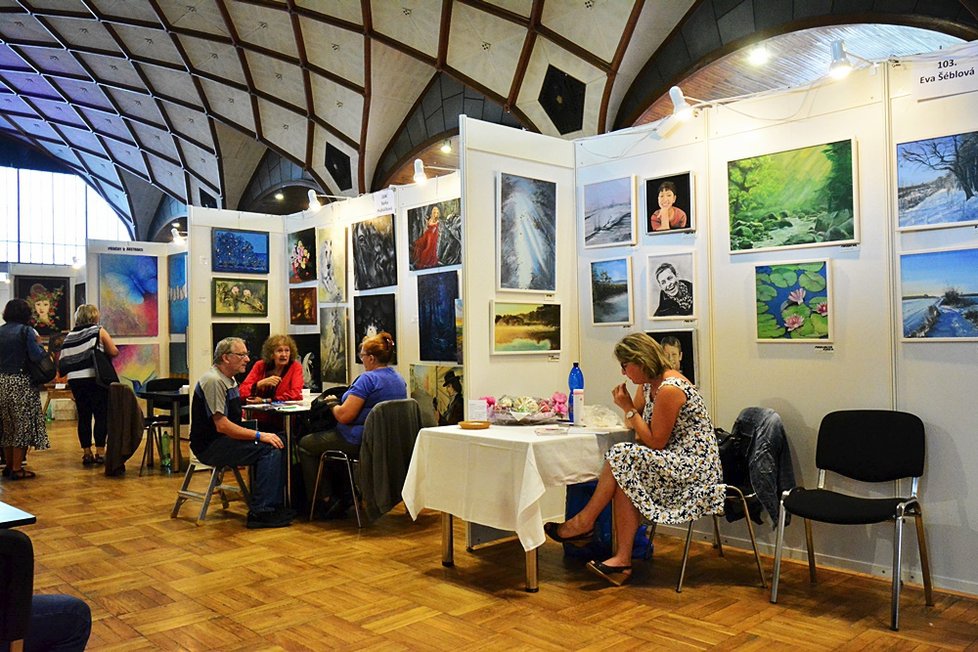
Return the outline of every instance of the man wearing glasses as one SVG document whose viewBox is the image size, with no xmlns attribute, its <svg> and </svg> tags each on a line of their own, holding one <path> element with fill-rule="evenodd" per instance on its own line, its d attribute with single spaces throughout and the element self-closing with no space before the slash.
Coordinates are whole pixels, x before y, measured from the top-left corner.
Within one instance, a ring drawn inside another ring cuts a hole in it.
<svg viewBox="0 0 978 652">
<path fill-rule="evenodd" d="M 255 466 L 255 473 L 252 479 L 251 502 L 247 520 L 247 528 L 269 528 L 290 526 L 296 512 L 282 507 L 284 484 L 282 457 L 283 442 L 276 434 L 247 428 L 242 425 L 242 411 L 238 385 L 234 376 L 245 371 L 250 357 L 245 343 L 241 338 L 229 337 L 220 341 L 215 348 L 212 367 L 201 376 L 195 388 L 192 402 L 190 437 L 192 450 L 199 460 L 211 466 Z"/>
</svg>

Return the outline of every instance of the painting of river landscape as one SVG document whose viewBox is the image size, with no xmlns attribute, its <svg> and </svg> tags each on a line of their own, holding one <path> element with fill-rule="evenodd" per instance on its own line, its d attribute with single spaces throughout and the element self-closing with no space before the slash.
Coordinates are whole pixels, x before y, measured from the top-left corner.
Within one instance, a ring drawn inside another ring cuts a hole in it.
<svg viewBox="0 0 978 652">
<path fill-rule="evenodd" d="M 635 184 L 632 176 L 585 185 L 583 190 L 584 200 L 584 247 L 589 248 L 635 244 L 636 238 L 634 201 L 635 197 Z"/>
<path fill-rule="evenodd" d="M 935 228 L 978 224 L 978 131 L 897 144 L 898 228 L 904 230 Z"/>
<path fill-rule="evenodd" d="M 554 353 L 559 352 L 561 347 L 561 304 L 549 304 L 518 302 L 506 302 L 492 301 L 492 354 L 507 354 Z"/>
<path fill-rule="evenodd" d="M 592 317 L 592 324 L 596 326 L 629 325 L 633 322 L 631 291 L 631 257 L 592 261 L 590 266 Z"/>
<path fill-rule="evenodd" d="M 901 285 L 902 331 L 903 338 L 908 341 L 978 341 L 978 249 L 969 248 L 904 254 L 900 260 Z"/>
</svg>

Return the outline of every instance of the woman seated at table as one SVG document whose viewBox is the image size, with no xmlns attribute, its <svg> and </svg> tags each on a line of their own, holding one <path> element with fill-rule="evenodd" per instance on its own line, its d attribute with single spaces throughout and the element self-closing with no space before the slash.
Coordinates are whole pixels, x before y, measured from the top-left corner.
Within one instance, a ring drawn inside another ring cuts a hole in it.
<svg viewBox="0 0 978 652">
<path fill-rule="evenodd" d="M 625 412 L 624 424 L 635 431 L 638 442 L 616 444 L 608 453 L 593 496 L 581 511 L 563 524 L 547 523 L 544 529 L 551 538 L 561 543 L 586 544 L 592 537 L 596 519 L 609 501 L 614 505 L 617 548 L 611 557 L 603 561 L 593 560 L 587 566 L 589 570 L 619 586 L 630 578 L 634 538 L 642 517 L 656 523 L 681 524 L 719 510 L 724 501 L 719 455 L 713 425 L 702 398 L 692 383 L 671 366 L 658 343 L 642 332 L 625 336 L 613 350 L 624 375 L 638 386 L 633 398 L 624 383 L 614 388 L 612 394 L 615 404 Z"/>
<path fill-rule="evenodd" d="M 335 430 L 311 433 L 300 440 L 299 454 L 307 497 L 312 496 L 321 455 L 325 450 L 340 450 L 351 456 L 358 456 L 366 419 L 373 407 L 382 401 L 408 398 L 406 383 L 396 370 L 387 366 L 394 354 L 394 341 L 388 332 L 364 337 L 360 346 L 359 355 L 365 370 L 339 399 L 330 396 L 326 404 L 338 422 Z M 324 490 L 319 493 L 330 495 L 324 510 L 323 517 L 329 519 L 343 518 L 354 502 L 343 465 L 327 465 L 321 485 Z"/>
<path fill-rule="evenodd" d="M 255 363 L 240 387 L 240 397 L 248 404 L 298 400 L 302 399 L 303 377 L 301 364 L 297 360 L 298 355 L 297 346 L 293 338 L 289 335 L 279 334 L 268 337 L 262 346 L 261 359 Z M 268 430 L 281 430 L 281 415 L 255 411 L 252 416 L 257 419 L 259 426 Z"/>
</svg>

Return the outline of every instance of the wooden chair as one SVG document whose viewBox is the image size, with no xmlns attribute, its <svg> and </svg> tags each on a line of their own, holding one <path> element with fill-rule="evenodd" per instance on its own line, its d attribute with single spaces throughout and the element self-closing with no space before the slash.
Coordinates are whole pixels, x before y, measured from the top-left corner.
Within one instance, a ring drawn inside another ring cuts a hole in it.
<svg viewBox="0 0 978 652">
<path fill-rule="evenodd" d="M 250 494 L 238 468 L 234 466 L 213 467 L 202 463 L 191 453 L 190 462 L 173 508 L 170 517 L 176 518 L 183 504 L 189 500 L 198 500 L 202 502 L 201 508 L 196 520 L 196 525 L 200 525 L 206 517 L 211 500 L 215 493 L 219 494 L 224 510 L 228 509 L 230 502 L 228 497 L 229 493 L 235 494 L 248 505 L 250 505 Z M 195 473 L 208 471 L 208 486 L 202 491 L 197 491 L 189 488 Z M 224 477 L 228 470 L 232 472 L 237 484 L 233 485 L 224 483 Z"/>
</svg>

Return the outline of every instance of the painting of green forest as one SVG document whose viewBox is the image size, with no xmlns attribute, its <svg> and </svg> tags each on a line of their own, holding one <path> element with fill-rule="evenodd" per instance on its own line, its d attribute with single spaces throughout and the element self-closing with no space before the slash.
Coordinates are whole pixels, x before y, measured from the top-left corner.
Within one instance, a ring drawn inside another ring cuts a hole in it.
<svg viewBox="0 0 978 652">
<path fill-rule="evenodd" d="M 846 140 L 736 160 L 728 162 L 728 193 L 731 252 L 737 252 L 849 243 L 857 242 L 853 173 L 853 141 Z"/>
</svg>

